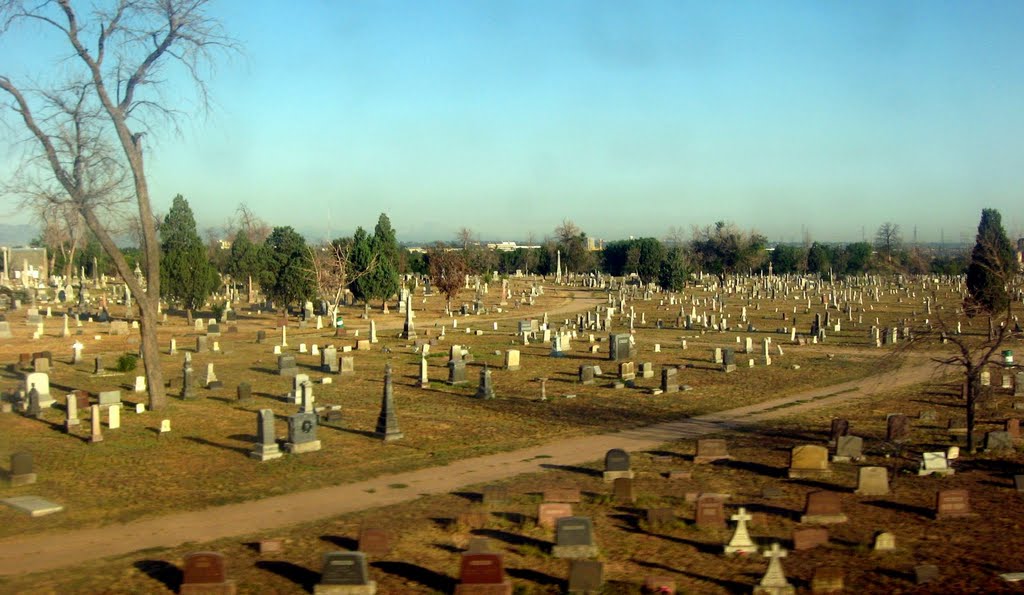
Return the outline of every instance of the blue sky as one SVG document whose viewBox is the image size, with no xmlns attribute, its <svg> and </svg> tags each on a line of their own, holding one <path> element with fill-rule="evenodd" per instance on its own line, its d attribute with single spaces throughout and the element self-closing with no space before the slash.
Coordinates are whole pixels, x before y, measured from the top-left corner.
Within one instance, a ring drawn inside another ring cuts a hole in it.
<svg viewBox="0 0 1024 595">
<path fill-rule="evenodd" d="M 1011 235 L 1024 231 L 1021 194 L 1024 190 L 1024 2 L 511 2 L 370 2 L 311 0 L 296 3 L 233 0 L 212 8 L 245 52 L 220 62 L 210 86 L 215 108 L 182 121 L 181 133 L 156 138 L 148 161 L 155 210 L 164 212 L 177 192 L 189 199 L 201 226 L 221 225 L 242 201 L 274 225 L 291 225 L 313 238 L 351 234 L 356 225 L 372 227 L 381 211 L 388 213 L 402 240 L 451 239 L 461 226 L 493 239 L 544 238 L 565 217 L 595 237 L 664 236 L 668 229 L 730 220 L 776 239 L 798 239 L 804 225 L 814 239 L 856 242 L 887 220 L 901 224 L 908 241 L 915 226 L 922 242 L 973 236 L 982 207 L 998 208 Z M 0 64 L 29 64 L 37 38 L 0 37 Z"/>
</svg>

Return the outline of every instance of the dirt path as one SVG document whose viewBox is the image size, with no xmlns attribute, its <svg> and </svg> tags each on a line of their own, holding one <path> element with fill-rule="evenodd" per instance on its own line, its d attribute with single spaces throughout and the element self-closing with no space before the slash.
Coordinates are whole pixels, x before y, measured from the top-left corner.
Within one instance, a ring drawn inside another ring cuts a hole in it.
<svg viewBox="0 0 1024 595">
<path fill-rule="evenodd" d="M 0 575 L 23 574 L 71 566 L 103 557 L 122 555 L 148 548 L 173 547 L 189 541 L 199 543 L 280 528 L 357 511 L 407 502 L 423 495 L 449 492 L 473 484 L 491 482 L 521 474 L 541 471 L 550 466 L 571 466 L 599 459 L 607 449 L 620 448 L 630 451 L 652 449 L 668 441 L 693 438 L 710 433 L 822 407 L 929 380 L 937 372 L 934 364 L 917 360 L 893 371 L 722 412 L 618 432 L 559 440 L 534 447 L 458 461 L 445 466 L 387 475 L 360 482 L 329 487 L 98 528 L 0 539 Z M 388 487 L 400 484 L 405 488 Z"/>
</svg>

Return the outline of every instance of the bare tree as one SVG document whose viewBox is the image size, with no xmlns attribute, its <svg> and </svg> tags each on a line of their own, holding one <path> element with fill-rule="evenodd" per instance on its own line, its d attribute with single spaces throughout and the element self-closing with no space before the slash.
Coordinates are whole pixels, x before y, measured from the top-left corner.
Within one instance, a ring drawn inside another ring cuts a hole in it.
<svg viewBox="0 0 1024 595">
<path fill-rule="evenodd" d="M 13 102 L 9 107 L 19 116 L 38 151 L 32 156 L 44 162 L 47 175 L 64 193 L 52 199 L 72 205 L 91 230 L 136 299 L 140 313 L 140 328 L 151 409 L 162 409 L 166 404 L 156 329 L 160 287 L 160 253 L 145 168 L 142 138 L 159 120 L 174 120 L 174 109 L 160 100 L 159 87 L 166 79 L 158 74 L 176 62 L 195 82 L 200 100 L 205 103 L 204 71 L 214 50 L 234 47 L 233 41 L 223 35 L 219 23 L 205 13 L 207 0 L 119 0 L 108 10 L 97 8 L 90 14 L 81 13 L 67 0 L 32 1 L 0 0 L 0 33 L 24 22 L 39 23 L 52 28 L 71 51 L 71 57 L 61 63 L 70 73 L 70 83 L 37 92 L 14 82 L 8 74 L 0 73 L 0 87 Z M 147 287 L 137 280 L 112 235 L 104 205 L 118 197 L 123 178 L 135 203 L 142 234 L 141 250 L 146 266 Z"/>
<path fill-rule="evenodd" d="M 353 247 L 352 237 L 335 240 L 316 247 L 309 247 L 312 262 L 314 278 L 319 296 L 331 302 L 330 312 L 332 319 L 336 318 L 343 297 L 347 288 L 354 282 L 363 276 L 371 273 L 376 269 L 379 254 L 373 254 L 369 266 L 362 270 L 357 270 L 351 259 Z"/>
<path fill-rule="evenodd" d="M 901 231 L 899 225 L 891 222 L 886 222 L 879 227 L 876 233 L 875 247 L 878 252 L 885 257 L 887 263 L 891 263 L 893 255 L 900 248 L 902 241 Z"/>
<path fill-rule="evenodd" d="M 255 244 L 262 244 L 269 236 L 272 230 L 271 226 L 264 220 L 253 213 L 249 206 L 245 203 L 240 203 L 236 209 L 234 218 L 228 225 L 226 232 L 227 237 L 232 237 L 239 231 L 244 231 L 250 240 Z"/>
<path fill-rule="evenodd" d="M 464 250 L 468 250 L 470 246 L 474 243 L 474 233 L 469 228 L 463 227 L 456 232 L 456 244 Z"/>
</svg>

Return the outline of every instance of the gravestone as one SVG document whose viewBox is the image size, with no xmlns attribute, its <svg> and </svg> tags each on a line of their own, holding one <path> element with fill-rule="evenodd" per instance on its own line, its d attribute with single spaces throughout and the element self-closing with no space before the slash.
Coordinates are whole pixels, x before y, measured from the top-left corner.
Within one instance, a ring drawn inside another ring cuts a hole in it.
<svg viewBox="0 0 1024 595">
<path fill-rule="evenodd" d="M 556 542 L 551 554 L 557 558 L 583 559 L 596 557 L 598 553 L 593 537 L 593 531 L 591 519 L 584 517 L 567 517 L 556 520 Z"/>
<path fill-rule="evenodd" d="M 257 434 L 253 449 L 249 454 L 250 457 L 265 461 L 280 458 L 282 455 L 276 440 L 275 417 L 273 410 L 269 409 L 262 409 L 257 412 Z"/>
<path fill-rule="evenodd" d="M 935 518 L 940 520 L 954 518 L 962 518 L 975 516 L 971 509 L 969 499 L 969 492 L 965 489 L 954 489 L 952 490 L 941 490 L 937 492 L 936 501 Z"/>
<path fill-rule="evenodd" d="M 285 449 L 289 452 L 295 454 L 317 451 L 321 449 L 321 443 L 317 438 L 318 419 L 316 414 L 311 412 L 299 412 L 288 417 L 288 441 L 285 445 Z"/>
<path fill-rule="evenodd" d="M 447 383 L 450 385 L 460 385 L 466 383 L 466 362 L 460 358 L 456 360 L 451 360 L 447 363 L 449 370 L 449 375 Z"/>
<path fill-rule="evenodd" d="M 664 394 L 679 392 L 678 369 L 674 367 L 664 367 L 661 372 L 661 389 Z"/>
<path fill-rule="evenodd" d="M 603 581 L 603 562 L 592 560 L 575 559 L 570 561 L 568 585 L 567 592 L 571 594 L 577 593 L 590 594 L 602 593 Z"/>
<path fill-rule="evenodd" d="M 886 440 L 890 442 L 904 442 L 909 438 L 911 429 L 909 418 L 905 415 L 901 414 L 890 414 L 887 419 L 887 423 Z"/>
<path fill-rule="evenodd" d="M 634 474 L 631 468 L 630 456 L 626 451 L 619 449 L 612 449 L 606 452 L 605 461 L 605 467 L 603 477 L 605 482 L 612 482 L 616 479 L 621 478 L 633 478 Z"/>
<path fill-rule="evenodd" d="M 722 370 L 727 373 L 735 371 L 736 367 L 734 350 L 730 348 L 723 349 L 722 362 Z"/>
<path fill-rule="evenodd" d="M 695 522 L 696 526 L 718 529 L 725 528 L 726 524 L 724 505 L 724 500 L 721 496 L 708 494 L 698 496 L 696 503 Z"/>
<path fill-rule="evenodd" d="M 324 553 L 320 583 L 316 584 L 313 591 L 317 595 L 374 595 L 376 591 L 376 583 L 370 580 L 366 556 L 363 552 L 334 551 Z"/>
<path fill-rule="evenodd" d="M 781 562 L 781 558 L 786 557 L 787 551 L 781 548 L 777 542 L 774 542 L 770 548 L 764 552 L 764 556 L 769 558 L 769 565 L 767 571 L 753 591 L 754 595 L 791 595 L 795 594 L 795 588 L 789 583 L 785 577 L 783 568 Z"/>
<path fill-rule="evenodd" d="M 618 334 L 613 334 L 609 335 L 609 360 L 614 361 L 624 361 L 632 359 L 634 355 L 634 349 L 631 335 L 623 333 Z"/>
<path fill-rule="evenodd" d="M 296 361 L 294 356 L 280 355 L 278 358 L 278 376 L 294 377 L 298 372 Z"/>
<path fill-rule="evenodd" d="M 115 405 L 121 405 L 121 392 L 116 390 L 114 391 L 101 391 L 98 395 L 98 403 L 101 408 L 106 408 Z"/>
<path fill-rule="evenodd" d="M 36 482 L 37 476 L 34 470 L 33 456 L 30 452 L 23 451 L 14 453 L 10 456 L 9 486 L 14 487 L 32 484 Z"/>
<path fill-rule="evenodd" d="M 792 532 L 792 537 L 793 549 L 797 551 L 812 549 L 816 547 L 828 544 L 829 536 L 828 529 L 824 527 L 806 527 L 802 528 L 794 528 Z"/>
<path fill-rule="evenodd" d="M 595 373 L 594 366 L 590 365 L 581 365 L 578 369 L 578 382 L 583 385 L 593 385 L 595 382 Z"/>
<path fill-rule="evenodd" d="M 634 380 L 636 376 L 635 371 L 635 366 L 633 362 L 621 362 L 619 365 L 619 378 L 624 381 L 630 381 Z"/>
<path fill-rule="evenodd" d="M 571 504 L 563 502 L 545 502 L 538 505 L 537 522 L 540 527 L 547 529 L 553 529 L 556 525 L 558 519 L 565 518 L 573 516 L 573 508 Z"/>
<path fill-rule="evenodd" d="M 368 555 L 376 557 L 383 557 L 389 554 L 391 550 L 391 546 L 389 534 L 382 528 L 370 526 L 362 526 L 358 536 L 358 550 Z"/>
<path fill-rule="evenodd" d="M 855 493 L 862 496 L 880 496 L 889 494 L 888 471 L 885 467 L 860 467 L 858 470 L 858 486 Z"/>
<path fill-rule="evenodd" d="M 729 554 L 737 553 L 744 554 L 755 554 L 759 551 L 756 545 L 750 537 L 747 527 L 747 522 L 753 520 L 753 516 L 747 513 L 746 508 L 740 507 L 737 513 L 731 516 L 731 520 L 736 521 L 737 524 L 734 532 L 729 542 L 724 549 L 724 553 Z"/>
<path fill-rule="evenodd" d="M 505 352 L 504 369 L 511 371 L 516 371 L 520 369 L 520 350 L 510 349 Z"/>
<path fill-rule="evenodd" d="M 340 359 L 340 371 L 339 373 L 343 376 L 351 375 L 355 373 L 354 366 L 354 356 L 341 356 Z"/>
<path fill-rule="evenodd" d="M 849 421 L 845 419 L 837 418 L 831 421 L 831 424 L 829 438 L 829 445 L 836 445 L 839 438 L 843 436 L 847 436 L 849 433 Z"/>
<path fill-rule="evenodd" d="M 241 401 L 249 401 L 252 397 L 252 388 L 250 383 L 246 382 L 242 382 L 237 386 L 236 391 L 236 400 Z"/>
<path fill-rule="evenodd" d="M 90 407 L 91 421 L 91 428 L 90 443 L 93 444 L 103 441 L 101 421 L 100 406 L 95 404 Z"/>
<path fill-rule="evenodd" d="M 334 346 L 329 346 L 320 351 L 321 359 L 321 371 L 325 373 L 338 373 L 339 369 L 339 364 L 337 350 Z"/>
<path fill-rule="evenodd" d="M 733 458 L 728 452 L 726 440 L 722 439 L 697 439 L 696 453 L 694 460 L 694 464 L 703 464 L 712 463 L 719 460 L 729 460 Z"/>
<path fill-rule="evenodd" d="M 38 391 L 39 399 L 39 406 L 44 409 L 50 407 L 54 404 L 55 400 L 51 395 L 49 377 L 47 373 L 43 372 L 33 372 L 25 375 L 23 387 L 26 393 L 30 392 L 33 387 Z"/>
<path fill-rule="evenodd" d="M 236 591 L 234 581 L 226 579 L 226 568 L 224 555 L 214 552 L 197 552 L 186 555 L 182 583 L 178 592 L 182 595 L 233 595 Z"/>
<path fill-rule="evenodd" d="M 896 543 L 895 534 L 888 532 L 880 532 L 875 535 L 873 550 L 876 551 L 890 551 L 896 549 Z"/>
<path fill-rule="evenodd" d="M 374 436 L 386 442 L 402 439 L 404 435 L 399 428 L 394 404 L 391 363 L 385 366 L 385 375 L 384 386 L 381 404 L 381 409 L 378 418 Z"/>
<path fill-rule="evenodd" d="M 790 465 L 788 471 L 788 478 L 823 478 L 831 476 L 832 472 L 829 466 L 827 448 L 815 445 L 801 445 L 793 448 L 791 452 Z"/>
<path fill-rule="evenodd" d="M 806 506 L 804 514 L 801 518 L 801 523 L 822 524 L 830 524 L 847 522 L 847 517 L 842 511 L 840 495 L 836 492 L 821 490 L 808 493 L 806 500 Z"/>
<path fill-rule="evenodd" d="M 636 498 L 634 492 L 633 479 L 624 477 L 620 477 L 613 480 L 613 494 L 612 492 L 613 501 L 620 504 L 627 503 L 634 503 Z"/>
<path fill-rule="evenodd" d="M 496 553 L 476 553 L 466 552 L 461 555 L 460 568 L 460 581 L 455 590 L 455 595 L 512 595 L 512 584 L 505 576 L 503 566 L 503 555 Z"/>
<path fill-rule="evenodd" d="M 836 442 L 836 450 L 835 454 L 832 458 L 832 462 L 846 462 L 857 461 L 861 459 L 863 455 L 863 439 L 857 436 L 845 435 L 839 437 Z"/>
<path fill-rule="evenodd" d="M 923 452 L 922 459 L 918 473 L 919 476 L 935 474 L 946 476 L 955 474 L 955 470 L 949 467 L 949 461 L 945 452 Z"/>
<path fill-rule="evenodd" d="M 485 364 L 480 373 L 480 380 L 475 397 L 478 399 L 488 400 L 495 399 L 495 394 L 492 381 L 490 368 Z"/>
<path fill-rule="evenodd" d="M 985 450 L 989 452 L 997 452 L 1012 451 L 1014 448 L 1014 443 L 1010 433 L 1006 431 L 990 431 L 985 433 Z"/>
</svg>

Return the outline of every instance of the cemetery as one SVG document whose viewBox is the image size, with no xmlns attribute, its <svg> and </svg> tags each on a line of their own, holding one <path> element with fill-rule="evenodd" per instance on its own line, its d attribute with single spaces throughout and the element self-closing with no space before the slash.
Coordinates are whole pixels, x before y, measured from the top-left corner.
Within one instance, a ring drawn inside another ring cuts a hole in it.
<svg viewBox="0 0 1024 595">
<path fill-rule="evenodd" d="M 916 588 L 931 564 L 941 571 L 919 588 L 1013 590 L 1001 576 L 1024 568 L 1015 553 L 969 547 L 1022 513 L 1014 389 L 993 381 L 977 422 L 988 447 L 973 456 L 946 452 L 963 446 L 961 390 L 955 375 L 931 362 L 941 342 L 904 350 L 875 340 L 875 329 L 909 327 L 926 334 L 929 308 L 955 310 L 960 289 L 955 279 L 865 277 L 844 283 L 755 275 L 721 287 L 716 277 L 700 276 L 681 293 L 647 289 L 605 277 L 603 291 L 588 277 L 512 279 L 508 290 L 537 297 L 505 308 L 483 293 L 481 314 L 446 314 L 444 300 L 419 293 L 413 301 L 416 336 L 408 338 L 408 313 L 348 310 L 344 332 L 297 317 L 233 306 L 213 351 L 206 322 L 189 326 L 180 314 L 169 316 L 158 327 L 170 404 L 150 411 L 136 370 L 121 372 L 107 363 L 140 349 L 137 334 L 112 334 L 110 324 L 85 319 L 70 338 L 55 330 L 33 339 L 22 318 L 44 304 L 5 313 L 13 338 L 0 343 L 5 367 L 0 447 L 11 460 L 0 495 L 0 546 L 29 534 L 43 536 L 100 529 L 295 494 L 294 505 L 320 488 L 363 484 L 361 510 L 326 518 L 311 512 L 258 534 L 238 527 L 236 536 L 187 545 L 178 543 L 50 570 L 0 577 L 0 589 L 101 589 L 97 576 L 117 572 L 135 590 L 188 592 L 187 562 L 196 551 L 217 552 L 240 593 L 271 584 L 280 591 L 335 592 L 324 560 L 348 550 L 361 552 L 359 587 L 384 592 L 471 592 L 465 552 L 488 553 L 496 588 L 542 593 L 576 589 L 626 593 L 660 582 L 682 592 L 733 592 L 760 589 L 770 563 L 785 570 L 782 584 L 808 591 L 821 582 L 876 592 Z M 535 452 L 521 473 L 444 492 L 400 482 L 372 485 L 372 478 L 416 477 L 415 472 L 524 451 Z M 636 429 L 694 418 L 693 428 L 654 435 L 633 452 L 603 446 Z M 594 445 L 591 455 L 563 465 L 544 448 L 573 438 Z M 560 541 L 557 527 L 579 517 L 588 536 Z M 367 526 L 379 528 L 387 547 L 370 548 L 360 536 Z M 874 541 L 882 533 L 894 536 L 895 545 L 881 554 Z M 463 382 L 449 383 L 453 364 L 461 365 Z M 714 419 L 735 412 L 736 421 L 722 426 Z M 636 372 L 623 378 L 623 363 L 636 364 Z M 990 369 L 991 375 L 1012 377 L 1012 370 Z"/>
<path fill-rule="evenodd" d="M 0 594 L 576 594 L 1019 593 L 1024 591 L 1024 327 L 1024 229 L 1018 220 L 1020 96 L 1017 7 L 917 5 L 720 8 L 716 3 L 480 3 L 307 3 L 294 7 L 201 0 L 43 1 L 0 1 L 0 86 L 0 201 L 8 203 L 0 227 Z"/>
</svg>

